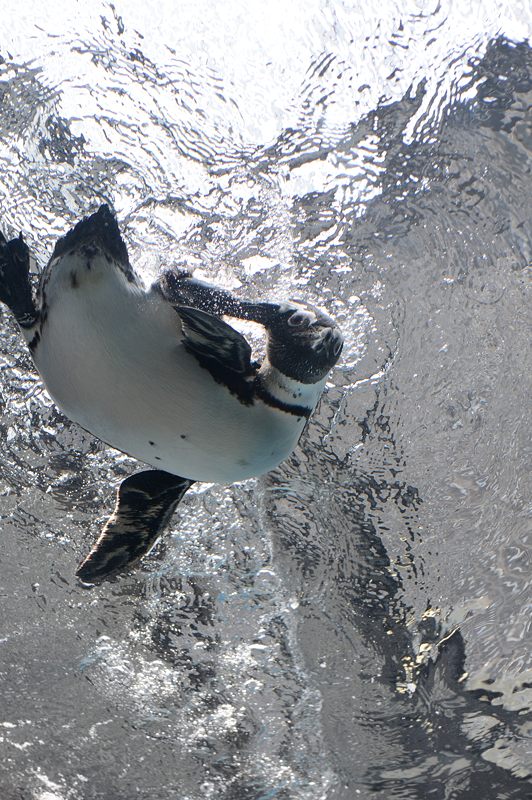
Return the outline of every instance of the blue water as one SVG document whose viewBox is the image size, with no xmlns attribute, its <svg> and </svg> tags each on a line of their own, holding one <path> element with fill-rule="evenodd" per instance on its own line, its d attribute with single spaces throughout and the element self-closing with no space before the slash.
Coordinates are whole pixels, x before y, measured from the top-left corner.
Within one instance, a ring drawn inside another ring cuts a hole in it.
<svg viewBox="0 0 532 800">
<path fill-rule="evenodd" d="M 0 800 L 352 800 L 356 799 L 519 800 L 532 796 L 529 503 L 530 349 L 531 181 L 530 177 L 531 13 L 526 4 L 388 2 L 377 5 L 320 0 L 252 4 L 233 2 L 44 4 L 26 0 L 3 13 L 0 47 L 0 226 L 10 236 L 22 230 L 41 269 L 58 235 L 105 199 L 116 208 L 132 261 L 149 281 L 164 266 L 179 265 L 245 296 L 304 299 L 327 308 L 341 323 L 347 341 L 342 359 L 294 455 L 273 474 L 230 487 L 200 485 L 186 496 L 167 536 L 135 573 L 93 590 L 82 589 L 73 575 L 112 506 L 114 486 L 138 465 L 91 438 L 53 408 L 5 308 L 0 311 L 0 517 L 2 521 L 0 663 Z"/>
</svg>

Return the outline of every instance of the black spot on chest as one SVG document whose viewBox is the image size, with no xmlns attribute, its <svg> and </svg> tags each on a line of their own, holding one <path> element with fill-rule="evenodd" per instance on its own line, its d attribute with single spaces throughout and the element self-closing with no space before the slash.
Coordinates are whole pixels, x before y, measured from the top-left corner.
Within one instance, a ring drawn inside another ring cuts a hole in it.
<svg viewBox="0 0 532 800">
<path fill-rule="evenodd" d="M 70 273 L 70 285 L 72 289 L 77 289 L 79 285 L 78 281 L 77 274 L 73 269 Z"/>
</svg>

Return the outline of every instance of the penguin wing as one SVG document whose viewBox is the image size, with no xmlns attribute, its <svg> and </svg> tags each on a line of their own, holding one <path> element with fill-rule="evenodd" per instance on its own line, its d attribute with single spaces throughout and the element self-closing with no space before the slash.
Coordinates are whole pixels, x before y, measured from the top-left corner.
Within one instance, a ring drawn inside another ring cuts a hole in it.
<svg viewBox="0 0 532 800">
<path fill-rule="evenodd" d="M 18 238 L 8 241 L 0 230 L 0 302 L 5 303 L 12 311 L 19 325 L 23 328 L 29 329 L 37 322 L 38 312 L 34 302 L 29 272 L 30 268 L 30 255 L 29 250 L 20 233 Z"/>
<path fill-rule="evenodd" d="M 109 578 L 129 568 L 147 553 L 163 531 L 176 507 L 193 482 L 161 470 L 147 470 L 128 477 L 119 485 L 115 507 L 94 547 L 78 568 L 76 575 L 85 583 L 93 584 Z"/>
<path fill-rule="evenodd" d="M 228 370 L 241 375 L 250 375 L 253 371 L 251 360 L 251 347 L 244 336 L 218 317 L 195 308 L 184 306 L 174 306 L 182 322 L 184 342 L 185 348 L 198 359 L 201 365 L 212 371 Z"/>
</svg>

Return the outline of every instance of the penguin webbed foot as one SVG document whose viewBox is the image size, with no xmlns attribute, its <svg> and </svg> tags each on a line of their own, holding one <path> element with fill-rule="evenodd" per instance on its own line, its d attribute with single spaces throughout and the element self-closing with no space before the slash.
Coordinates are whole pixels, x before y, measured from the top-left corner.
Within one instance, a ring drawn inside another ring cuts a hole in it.
<svg viewBox="0 0 532 800">
<path fill-rule="evenodd" d="M 192 480 L 176 476 L 161 470 L 147 470 L 128 477 L 119 485 L 115 507 L 95 545 L 77 569 L 76 575 L 85 584 L 95 584 L 111 578 L 133 566 L 149 551 L 166 527 L 176 507 L 192 484 Z"/>
</svg>

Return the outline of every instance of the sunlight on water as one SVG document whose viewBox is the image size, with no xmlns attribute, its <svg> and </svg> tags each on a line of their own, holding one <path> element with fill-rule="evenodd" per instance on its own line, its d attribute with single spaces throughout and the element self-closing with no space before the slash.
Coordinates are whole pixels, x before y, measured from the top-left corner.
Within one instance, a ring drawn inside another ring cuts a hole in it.
<svg viewBox="0 0 532 800">
<path fill-rule="evenodd" d="M 149 800 L 352 800 L 356 798 L 524 798 L 532 791 L 529 520 L 526 410 L 530 398 L 527 274 L 530 264 L 530 174 L 531 12 L 525 3 L 392 2 L 377 5 L 321 0 L 282 2 L 39 3 L 26 0 L 4 13 L 0 44 L 0 228 L 9 235 L 23 232 L 41 269 L 58 235 L 104 200 L 114 205 L 133 261 L 147 281 L 172 264 L 249 297 L 300 298 L 324 307 L 338 319 L 347 341 L 341 361 L 294 455 L 269 476 L 230 487 L 196 485 L 181 503 L 169 533 L 135 573 L 89 591 L 73 575 L 108 514 L 114 485 L 137 467 L 133 460 L 106 448 L 60 415 L 47 396 L 9 316 L 2 308 L 0 345 L 2 577 L 0 800 Z M 256 328 L 242 327 L 260 354 L 263 343 Z"/>
</svg>

